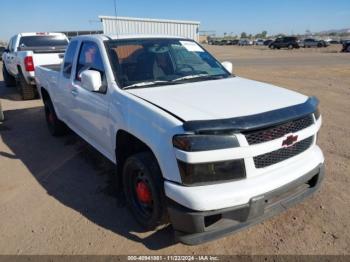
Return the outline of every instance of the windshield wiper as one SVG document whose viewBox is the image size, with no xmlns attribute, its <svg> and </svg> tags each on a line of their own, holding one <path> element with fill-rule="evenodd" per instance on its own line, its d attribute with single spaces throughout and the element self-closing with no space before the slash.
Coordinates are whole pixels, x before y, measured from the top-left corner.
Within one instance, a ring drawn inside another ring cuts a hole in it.
<svg viewBox="0 0 350 262">
<path fill-rule="evenodd" d="M 224 78 L 225 75 L 216 75 L 202 74 L 199 74 L 195 75 L 190 75 L 182 77 L 172 80 L 174 82 L 185 80 L 197 79 L 214 80 Z"/>
<path fill-rule="evenodd" d="M 186 80 L 197 79 L 214 80 L 223 78 L 226 75 L 216 75 L 202 74 L 198 74 L 196 75 L 190 75 L 182 77 L 172 80 L 166 81 L 162 80 L 150 81 L 136 83 L 125 87 L 122 89 L 124 90 L 136 88 L 163 85 L 171 85 L 180 84 L 181 81 Z"/>
<path fill-rule="evenodd" d="M 135 88 L 150 86 L 161 84 L 171 84 L 171 82 L 170 81 L 166 81 L 156 80 L 158 81 L 154 81 L 142 82 L 130 85 L 123 88 L 123 90 L 125 90 Z"/>
<path fill-rule="evenodd" d="M 189 75 L 174 79 L 173 81 L 172 79 L 173 82 L 185 80 L 191 79 L 198 78 L 206 76 L 209 76 L 209 74 L 199 74 L 195 75 Z"/>
</svg>

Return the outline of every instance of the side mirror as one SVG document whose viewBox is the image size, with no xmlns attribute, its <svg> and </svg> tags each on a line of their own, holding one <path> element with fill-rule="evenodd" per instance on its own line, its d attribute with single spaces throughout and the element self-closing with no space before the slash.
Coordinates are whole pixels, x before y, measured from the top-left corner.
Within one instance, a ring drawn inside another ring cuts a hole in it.
<svg viewBox="0 0 350 262">
<path fill-rule="evenodd" d="M 231 62 L 225 61 L 226 62 L 222 62 L 222 66 L 229 72 L 232 74 L 233 72 L 233 64 Z"/>
<path fill-rule="evenodd" d="M 81 73 L 81 82 L 83 87 L 90 91 L 94 92 L 98 92 L 100 89 L 102 85 L 102 82 L 101 75 L 98 71 L 92 70 L 86 70 Z"/>
</svg>

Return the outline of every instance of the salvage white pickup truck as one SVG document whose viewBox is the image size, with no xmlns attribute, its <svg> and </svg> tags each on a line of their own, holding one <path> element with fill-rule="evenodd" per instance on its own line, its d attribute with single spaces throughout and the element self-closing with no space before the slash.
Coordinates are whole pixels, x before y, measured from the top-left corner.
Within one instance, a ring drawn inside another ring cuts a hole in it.
<svg viewBox="0 0 350 262">
<path fill-rule="evenodd" d="M 79 36 L 71 40 L 62 65 L 36 66 L 36 79 L 45 107 L 46 118 L 50 132 L 55 136 L 63 134 L 65 124 L 117 165 L 128 205 L 136 220 L 148 229 L 153 229 L 162 223 L 171 222 L 177 239 L 186 244 L 196 244 L 217 238 L 256 223 L 285 209 L 292 204 L 298 202 L 318 189 L 324 175 L 324 157 L 316 142 L 322 119 L 319 112 L 317 99 L 275 86 L 245 79 L 232 75 L 232 63 L 226 62 L 220 63 L 201 46 L 192 40 L 173 37 L 155 36 Z"/>
<path fill-rule="evenodd" d="M 14 36 L 10 39 L 8 47 L 4 51 L 2 56 L 3 64 L 3 78 L 7 86 L 15 86 L 17 83 L 23 100 L 35 99 L 37 93 L 36 90 L 34 75 L 35 66 L 60 63 L 62 61 L 63 55 L 68 44 L 68 39 L 63 33 L 21 33 Z"/>
</svg>

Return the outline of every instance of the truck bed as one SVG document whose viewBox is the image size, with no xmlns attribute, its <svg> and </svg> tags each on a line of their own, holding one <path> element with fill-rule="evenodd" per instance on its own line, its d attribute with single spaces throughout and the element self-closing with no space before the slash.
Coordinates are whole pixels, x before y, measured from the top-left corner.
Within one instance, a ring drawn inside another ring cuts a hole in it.
<svg viewBox="0 0 350 262">
<path fill-rule="evenodd" d="M 40 67 L 48 69 L 53 71 L 60 72 L 61 66 L 61 64 L 54 64 L 50 65 L 43 65 Z"/>
</svg>

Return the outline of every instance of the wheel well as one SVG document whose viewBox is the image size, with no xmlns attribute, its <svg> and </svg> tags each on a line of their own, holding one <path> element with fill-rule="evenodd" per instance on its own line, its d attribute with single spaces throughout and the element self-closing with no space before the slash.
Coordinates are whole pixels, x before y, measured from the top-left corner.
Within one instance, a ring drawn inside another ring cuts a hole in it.
<svg viewBox="0 0 350 262">
<path fill-rule="evenodd" d="M 50 100 L 50 97 L 48 93 L 45 88 L 42 87 L 41 89 L 41 93 L 43 101 Z"/>
<path fill-rule="evenodd" d="M 116 159 L 118 168 L 121 172 L 121 169 L 126 159 L 132 155 L 143 152 L 150 152 L 153 154 L 152 150 L 143 142 L 141 140 L 127 132 L 123 130 L 119 130 L 117 133 L 116 138 Z"/>
</svg>

